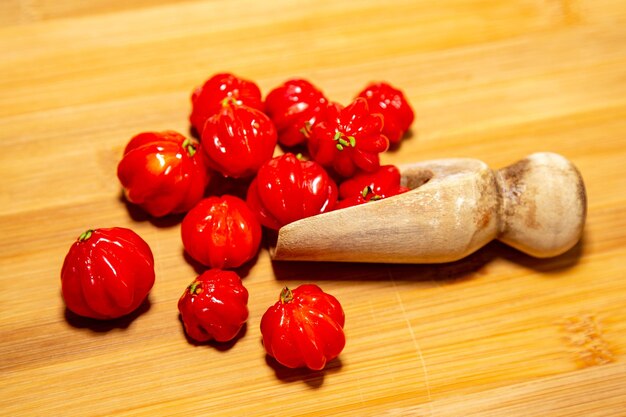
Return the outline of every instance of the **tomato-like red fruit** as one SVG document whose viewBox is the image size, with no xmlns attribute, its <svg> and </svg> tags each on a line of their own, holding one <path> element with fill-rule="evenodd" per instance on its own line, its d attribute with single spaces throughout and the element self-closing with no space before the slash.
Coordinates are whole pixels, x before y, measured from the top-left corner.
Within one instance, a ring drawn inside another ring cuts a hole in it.
<svg viewBox="0 0 626 417">
<path fill-rule="evenodd" d="M 214 268 L 236 268 L 253 258 L 259 250 L 262 232 L 260 224 L 255 215 L 248 207 L 244 201 L 234 196 L 225 195 L 221 197 L 212 196 L 201 201 L 184 217 L 181 227 L 182 241 L 185 249 L 192 258 L 205 265 Z"/>
<path fill-rule="evenodd" d="M 278 302 L 268 309 L 263 316 L 261 322 L 261 331 L 266 352 L 284 366 L 291 368 L 307 367 L 313 370 L 322 370 L 328 362 L 337 357 L 345 347 L 345 335 L 343 330 L 345 319 L 343 310 L 338 300 L 333 296 L 322 291 L 320 287 L 310 284 L 304 284 L 293 290 L 285 287 L 282 291 Z"/>
<path fill-rule="evenodd" d="M 207 119 L 221 110 L 222 102 L 226 99 L 233 99 L 236 103 L 241 104 L 263 111 L 264 107 L 260 89 L 254 82 L 244 79 L 230 73 L 220 73 L 211 77 L 200 87 L 196 88 L 193 92 L 191 97 L 192 105 L 192 110 L 189 118 L 191 123 L 198 133 L 200 134 Z"/>
<path fill-rule="evenodd" d="M 405 187 L 400 184 L 401 178 L 400 172 L 398 168 L 392 165 L 386 165 L 380 167 L 376 172 L 358 174 L 342 183 L 339 188 L 339 195 L 341 199 L 336 206 L 337 209 L 356 205 L 378 200 L 409 191 L 409 188 Z"/>
<path fill-rule="evenodd" d="M 380 165 L 379 160 L 379 154 L 387 150 L 389 145 L 388 139 L 381 133 L 383 122 L 381 114 L 370 114 L 367 102 L 364 98 L 357 98 L 353 103 L 342 109 L 340 105 L 332 104 L 326 109 L 326 117 L 313 126 L 308 142 L 309 151 L 313 159 L 324 166 L 333 168 L 338 174 L 344 177 L 350 177 L 359 171 L 372 172 L 377 170 Z"/>
<path fill-rule="evenodd" d="M 240 331 L 248 317 L 248 292 L 243 285 L 239 276 L 231 271 L 224 271 L 217 269 L 211 269 L 198 276 L 186 289 L 179 300 L 178 307 L 186 333 L 190 338 L 200 342 L 215 340 L 219 342 L 231 341 Z"/>
<path fill-rule="evenodd" d="M 378 113 L 382 114 L 384 121 L 384 126 L 382 132 L 389 139 L 390 143 L 395 144 L 399 143 L 406 132 L 410 127 L 414 120 L 414 112 L 401 90 L 395 88 L 388 83 L 381 82 L 370 84 L 356 96 L 365 98 L 368 102 L 371 113 Z"/>
<path fill-rule="evenodd" d="M 301 79 L 292 79 L 271 91 L 266 98 L 265 105 L 265 111 L 274 123 L 278 133 L 278 142 L 286 146 L 294 146 L 305 142 L 309 131 L 321 117 L 327 107 L 328 102 L 323 93 L 307 80 Z"/>
<path fill-rule="evenodd" d="M 155 278 L 153 255 L 147 243 L 133 231 L 125 228 L 114 227 L 89 230 L 83 233 L 71 247 L 65 258 L 61 272 L 62 294 L 67 308 L 78 315 L 91 318 L 104 320 L 117 318 L 129 314 L 138 308 L 144 300 L 153 286 Z"/>
<path fill-rule="evenodd" d="M 209 175 L 197 142 L 172 131 L 164 132 L 146 132 L 134 136 L 126 146 L 123 157 L 118 166 L 117 175 L 123 187 L 128 201 L 140 206 L 152 216 L 159 217 L 169 214 L 185 212 L 192 208 L 202 197 L 209 180 Z"/>
<path fill-rule="evenodd" d="M 263 163 L 272 157 L 277 141 L 277 133 L 272 121 L 262 112 L 250 107 L 229 102 L 225 102 L 221 110 L 206 121 L 202 134 L 202 144 L 208 158 L 209 166 L 228 177 L 240 178 L 254 175 Z"/>
<path fill-rule="evenodd" d="M 261 223 L 266 227 L 277 230 L 284 225 L 300 219 L 332 210 L 337 200 L 337 186 L 320 164 L 313 161 L 301 160 L 290 152 L 272 159 L 263 165 L 248 189 L 247 200 L 249 206 L 257 215 Z"/>
</svg>

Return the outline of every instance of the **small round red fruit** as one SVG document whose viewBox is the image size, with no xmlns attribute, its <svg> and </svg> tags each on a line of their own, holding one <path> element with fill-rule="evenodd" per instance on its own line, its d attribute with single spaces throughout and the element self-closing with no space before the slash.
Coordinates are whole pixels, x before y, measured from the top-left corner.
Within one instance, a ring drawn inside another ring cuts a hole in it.
<svg viewBox="0 0 626 417">
<path fill-rule="evenodd" d="M 207 119 L 220 111 L 224 99 L 232 99 L 238 104 L 242 104 L 263 111 L 264 107 L 260 89 L 254 82 L 244 79 L 230 73 L 219 73 L 208 79 L 202 86 L 195 89 L 191 96 L 192 106 L 192 110 L 189 118 L 191 123 L 199 135 L 202 131 L 205 123 Z"/>
<path fill-rule="evenodd" d="M 359 171 L 372 172 L 377 170 L 380 165 L 379 154 L 387 150 L 389 145 L 388 139 L 382 134 L 383 120 L 380 114 L 371 114 L 367 102 L 364 98 L 357 98 L 354 102 L 344 108 L 337 104 L 330 104 L 326 110 L 325 118 L 313 126 L 308 142 L 308 149 L 313 159 L 325 167 L 332 168 L 338 174 L 344 177 L 350 177 Z"/>
<path fill-rule="evenodd" d="M 207 120 L 202 131 L 202 145 L 207 156 L 209 166 L 227 177 L 239 178 L 253 176 L 264 162 L 272 158 L 277 141 L 277 133 L 272 121 L 263 112 L 244 105 L 238 105 L 228 98 L 223 104 L 221 110 Z"/>
<path fill-rule="evenodd" d="M 277 230 L 284 225 L 300 219 L 333 210 L 337 197 L 337 186 L 320 164 L 313 161 L 301 160 L 290 152 L 281 156 L 273 158 L 262 166 L 248 189 L 247 200 L 249 206 L 263 225 L 271 229 Z"/>
<path fill-rule="evenodd" d="M 198 143 L 194 140 L 186 138 L 177 132 L 166 131 L 164 132 L 146 132 L 134 136 L 126 146 L 123 157 L 118 166 L 117 175 L 124 189 L 126 197 L 130 202 L 138 205 L 154 217 L 160 217 L 168 214 L 185 212 L 192 208 L 202 197 L 209 181 L 209 176 Z"/>
<path fill-rule="evenodd" d="M 337 357 L 345 347 L 345 335 L 343 329 L 345 321 L 345 316 L 339 301 L 333 296 L 322 291 L 321 287 L 311 284 L 304 284 L 291 291 L 286 286 L 282 291 L 278 301 L 266 311 L 261 320 L 261 331 L 263 339 L 263 344 L 267 354 L 273 357 L 281 364 L 290 368 L 306 367 L 313 370 L 322 370 L 328 362 Z"/>
<path fill-rule="evenodd" d="M 338 203 L 336 207 L 338 209 L 361 204 L 371 201 L 375 201 L 409 191 L 410 189 L 401 185 L 401 175 L 399 169 L 392 165 L 380 166 L 378 170 L 372 173 L 364 173 L 358 174 L 342 183 L 339 188 L 339 195 L 341 199 Z"/>
<path fill-rule="evenodd" d="M 67 308 L 78 315 L 101 320 L 113 319 L 129 314 L 138 308 L 145 299 L 153 286 L 155 278 L 153 255 L 147 243 L 133 231 L 125 228 L 114 227 L 89 230 L 83 233 L 71 247 L 65 258 L 61 272 L 62 294 Z"/>
<path fill-rule="evenodd" d="M 182 240 L 185 249 L 190 256 L 197 261 L 212 268 L 236 268 L 255 257 L 259 249 L 262 231 L 259 221 L 243 200 L 228 194 L 221 197 L 213 196 L 200 201 L 184 218 L 181 226 Z"/>
<path fill-rule="evenodd" d="M 287 146 L 294 146 L 305 142 L 311 129 L 323 114 L 328 104 L 327 100 L 321 91 L 308 81 L 303 79 L 292 79 L 271 91 L 266 98 L 265 111 L 274 123 L 278 132 L 278 143 Z"/>
<path fill-rule="evenodd" d="M 231 271 L 224 271 L 217 269 L 211 269 L 198 276 L 185 290 L 178 302 L 178 307 L 186 333 L 191 339 L 201 342 L 212 340 L 219 342 L 226 342 L 235 338 L 247 320 L 249 312 L 247 307 L 248 299 L 248 292 L 243 285 L 239 276 Z"/>
<path fill-rule="evenodd" d="M 382 132 L 389 140 L 393 144 L 399 143 L 414 121 L 414 112 L 402 91 L 394 87 L 387 83 L 381 82 L 370 84 L 356 96 L 365 98 L 368 102 L 371 113 L 379 113 L 383 116 L 384 122 L 384 126 Z"/>
</svg>

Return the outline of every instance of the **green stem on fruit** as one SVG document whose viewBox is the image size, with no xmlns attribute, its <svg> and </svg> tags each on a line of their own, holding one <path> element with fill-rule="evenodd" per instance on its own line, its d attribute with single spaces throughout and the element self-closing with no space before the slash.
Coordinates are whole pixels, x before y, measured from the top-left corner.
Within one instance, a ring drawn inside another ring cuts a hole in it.
<svg viewBox="0 0 626 417">
<path fill-rule="evenodd" d="M 190 286 L 189 284 L 188 290 L 191 295 L 197 295 L 197 294 L 201 293 L 202 288 L 201 286 L 201 282 L 197 281 L 194 281 Z"/>
<path fill-rule="evenodd" d="M 90 237 L 91 239 L 92 233 L 95 231 L 92 229 L 88 229 L 88 230 L 84 232 L 78 237 L 78 241 L 81 242 L 88 240 Z"/>
<path fill-rule="evenodd" d="M 337 142 L 336 147 L 339 151 L 343 151 L 343 149 L 347 147 L 352 147 L 353 149 L 356 145 L 356 138 L 353 136 L 347 136 L 341 132 L 340 131 L 336 131 L 335 136 L 334 134 L 333 140 Z"/>
<path fill-rule="evenodd" d="M 374 193 L 373 189 L 368 185 L 362 190 L 361 194 L 363 198 L 367 201 L 376 201 L 382 199 L 383 197 Z M 367 199 L 368 195 L 371 198 Z"/>
<path fill-rule="evenodd" d="M 237 105 L 238 103 L 238 102 L 234 97 L 230 96 L 229 96 L 225 98 L 224 98 L 221 103 L 222 107 L 226 107 L 232 105 Z"/>
<path fill-rule="evenodd" d="M 293 294 L 291 290 L 286 286 L 282 289 L 280 296 L 280 301 L 283 303 L 288 303 L 292 301 L 293 299 Z"/>
<path fill-rule="evenodd" d="M 190 157 L 193 157 L 194 156 L 196 152 L 196 148 L 194 143 L 188 138 L 186 139 L 185 139 L 182 145 L 182 146 L 186 151 Z"/>
<path fill-rule="evenodd" d="M 311 125 L 310 121 L 305 121 L 304 125 L 305 126 L 300 129 L 299 130 L 302 135 L 306 138 L 308 139 L 310 136 L 312 129 L 312 123 Z"/>
</svg>

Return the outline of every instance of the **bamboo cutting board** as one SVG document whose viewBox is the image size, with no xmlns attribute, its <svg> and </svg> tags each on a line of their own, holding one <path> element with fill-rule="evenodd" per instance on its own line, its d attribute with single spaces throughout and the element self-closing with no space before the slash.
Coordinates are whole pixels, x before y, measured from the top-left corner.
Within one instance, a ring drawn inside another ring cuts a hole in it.
<svg viewBox="0 0 626 417">
<path fill-rule="evenodd" d="M 183 416 L 210 415 L 265 416 L 318 415 L 377 416 L 626 416 L 626 210 L 626 4 L 621 0 L 288 1 L 237 1 L 5 0 L 0 3 L 0 270 L 0 414 L 8 416 Z M 412 136 L 396 151 L 385 154 L 382 162 L 396 164 L 446 157 L 473 157 L 499 168 L 536 151 L 556 151 L 576 163 L 586 182 L 590 209 L 583 241 L 564 255 L 552 259 L 536 260 L 495 242 L 460 262 L 441 265 L 375 265 L 270 262 L 266 249 L 243 274 L 250 296 L 250 318 L 244 335 L 231 345 L 191 345 L 185 340 L 175 303 L 197 272 L 184 258 L 177 219 L 153 221 L 121 201 L 115 168 L 129 137 L 141 131 L 172 129 L 187 133 L 190 90 L 218 71 L 229 71 L 257 81 L 265 93 L 291 76 L 308 77 L 333 99 L 345 103 L 370 80 L 386 80 L 404 89 L 418 114 Z M 150 244 L 155 255 L 157 280 L 148 302 L 137 315 L 110 323 L 97 324 L 66 314 L 60 295 L 59 274 L 63 258 L 75 238 L 88 227 L 130 226 Z M 314 281 L 341 300 L 346 313 L 347 346 L 340 357 L 321 372 L 283 369 L 264 355 L 258 326 L 263 312 L 277 299 L 281 286 Z"/>
</svg>

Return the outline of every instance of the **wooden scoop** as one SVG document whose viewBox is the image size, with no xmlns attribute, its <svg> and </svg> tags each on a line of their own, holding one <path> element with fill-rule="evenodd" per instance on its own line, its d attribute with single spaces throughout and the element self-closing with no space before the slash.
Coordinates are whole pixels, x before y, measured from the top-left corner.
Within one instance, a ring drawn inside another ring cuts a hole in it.
<svg viewBox="0 0 626 417">
<path fill-rule="evenodd" d="M 412 189 L 408 192 L 392 197 L 307 218 L 285 225 L 279 230 L 276 245 L 270 248 L 270 255 L 275 260 L 335 261 L 402 263 L 438 263 L 454 261 L 469 255 L 495 238 L 534 257 L 552 257 L 563 253 L 575 245 L 581 236 L 586 216 L 586 193 L 582 178 L 574 165 L 562 156 L 552 153 L 535 153 L 516 163 L 500 170 L 491 170 L 484 162 L 473 159 L 446 159 L 422 162 L 401 167 L 403 185 Z"/>
</svg>

